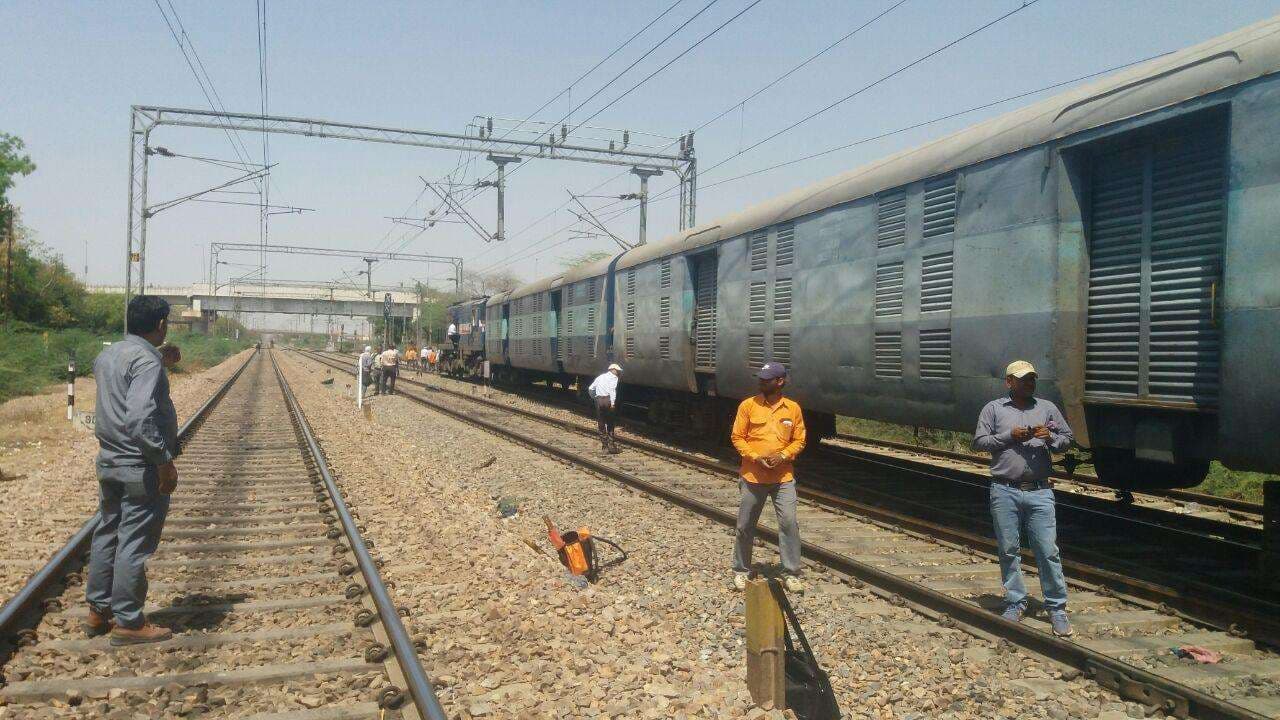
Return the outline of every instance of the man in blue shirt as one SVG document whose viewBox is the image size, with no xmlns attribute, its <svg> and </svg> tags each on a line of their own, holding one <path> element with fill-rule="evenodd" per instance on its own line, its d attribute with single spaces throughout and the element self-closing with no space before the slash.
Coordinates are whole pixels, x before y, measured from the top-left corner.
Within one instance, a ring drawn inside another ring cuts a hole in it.
<svg viewBox="0 0 1280 720">
<path fill-rule="evenodd" d="M 173 461 L 179 452 L 177 416 L 171 400 L 165 366 L 176 362 L 176 351 L 163 355 L 157 348 L 165 342 L 169 304 L 161 297 L 141 295 L 131 299 L 127 310 L 129 334 L 100 353 L 94 364 L 96 387 L 95 427 L 100 449 L 95 466 L 100 490 L 99 524 L 93 533 L 86 598 L 90 611 L 84 627 L 92 636 L 110 631 L 112 646 L 164 641 L 173 635 L 171 630 L 148 623 L 143 613 L 147 590 L 145 563 L 157 547 L 178 474 Z"/>
<path fill-rule="evenodd" d="M 1037 373 L 1029 362 L 1019 360 L 1008 365 L 1005 379 L 1010 395 L 990 402 L 980 412 L 972 449 L 989 452 L 991 456 L 990 504 L 1005 594 L 1004 618 L 1017 622 L 1021 620 L 1027 606 L 1027 594 L 1020 566 L 1021 528 L 1025 523 L 1031 548 L 1035 554 L 1044 600 L 1054 634 L 1065 637 L 1072 634 L 1066 611 L 1067 587 L 1056 542 L 1056 521 L 1053 492 L 1049 478 L 1052 460 L 1051 451 L 1065 451 L 1073 443 L 1073 435 L 1059 409 L 1050 401 L 1034 397 Z"/>
</svg>

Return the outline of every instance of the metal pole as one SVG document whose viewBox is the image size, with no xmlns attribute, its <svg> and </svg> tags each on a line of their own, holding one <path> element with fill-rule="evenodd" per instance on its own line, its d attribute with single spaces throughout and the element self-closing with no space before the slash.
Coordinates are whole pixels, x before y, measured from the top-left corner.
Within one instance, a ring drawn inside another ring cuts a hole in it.
<svg viewBox="0 0 1280 720">
<path fill-rule="evenodd" d="M 74 387 L 76 367 L 74 356 L 68 360 L 67 371 L 67 396 L 66 417 L 68 421 L 72 420 L 74 415 Z"/>
<path fill-rule="evenodd" d="M 6 260 L 5 299 L 5 309 L 11 316 L 16 314 L 13 307 L 12 296 L 12 258 L 14 251 L 15 239 L 14 210 L 11 204 L 0 209 L 5 214 L 6 241 L 7 245 Z"/>
<path fill-rule="evenodd" d="M 647 216 L 648 182 L 649 177 L 662 174 L 661 171 L 645 168 L 634 167 L 630 172 L 640 177 L 641 187 L 639 195 L 640 208 L 639 219 L 639 229 L 637 246 L 646 245 L 647 227 Z"/>
<path fill-rule="evenodd" d="M 145 273 L 147 227 L 149 214 L 146 203 L 148 196 L 149 149 L 149 135 L 152 128 L 147 128 L 143 134 L 143 148 L 141 182 L 141 205 L 140 210 L 141 214 L 138 251 L 138 282 L 139 294 L 146 294 Z"/>
<path fill-rule="evenodd" d="M 687 164 L 688 184 L 689 186 L 688 193 L 687 228 L 693 228 L 696 223 L 696 192 L 697 178 L 696 159 L 690 157 Z"/>
<path fill-rule="evenodd" d="M 136 163 L 138 136 L 138 116 L 135 110 L 131 115 L 130 147 L 129 156 L 129 193 L 127 210 L 126 257 L 126 264 L 124 282 L 124 300 L 125 310 L 123 314 L 124 334 L 128 335 L 128 315 L 127 310 L 131 296 L 135 200 L 134 196 Z"/>
<path fill-rule="evenodd" d="M 497 178 L 496 182 L 497 192 L 497 229 L 493 239 L 503 242 L 505 235 L 505 166 L 510 163 L 517 163 L 521 161 L 520 157 L 507 155 L 496 155 L 490 154 L 486 158 L 497 165 Z"/>
</svg>

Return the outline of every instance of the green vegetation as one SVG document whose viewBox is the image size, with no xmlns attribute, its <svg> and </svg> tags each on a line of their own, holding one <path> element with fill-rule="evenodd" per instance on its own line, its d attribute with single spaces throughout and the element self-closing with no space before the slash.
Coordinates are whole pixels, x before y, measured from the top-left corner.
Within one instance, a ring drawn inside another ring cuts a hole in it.
<svg viewBox="0 0 1280 720">
<path fill-rule="evenodd" d="M 885 441 L 916 444 L 926 448 L 965 453 L 970 452 L 971 434 L 942 430 L 920 428 L 858 418 L 839 416 L 837 420 L 837 432 Z M 1263 481 L 1280 481 L 1280 476 L 1262 473 L 1231 470 L 1217 462 L 1213 462 L 1205 481 L 1192 490 L 1212 495 L 1242 499 L 1261 503 Z M 1087 466 L 1078 472 L 1082 475 L 1089 475 L 1093 471 Z"/>
</svg>

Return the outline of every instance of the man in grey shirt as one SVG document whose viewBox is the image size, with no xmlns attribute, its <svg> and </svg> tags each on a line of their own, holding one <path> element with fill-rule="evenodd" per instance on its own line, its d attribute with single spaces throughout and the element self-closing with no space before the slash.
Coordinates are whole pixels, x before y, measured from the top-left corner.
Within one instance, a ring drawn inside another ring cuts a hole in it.
<svg viewBox="0 0 1280 720">
<path fill-rule="evenodd" d="M 93 366 L 97 390 L 95 425 L 100 451 L 95 462 L 100 494 L 99 523 L 93 534 L 86 598 L 90 610 L 84 627 L 91 636 L 111 631 L 111 645 L 125 645 L 162 641 L 172 636 L 172 631 L 148 623 L 143 613 L 147 590 L 145 563 L 157 547 L 178 474 L 173 461 L 179 451 L 177 416 L 171 400 L 165 367 L 177 361 L 176 347 L 163 355 L 157 348 L 165 342 L 169 304 L 161 297 L 141 295 L 133 298 L 128 305 L 128 335 L 99 354 Z"/>
<path fill-rule="evenodd" d="M 1009 396 L 989 402 L 980 412 L 972 449 L 989 452 L 991 456 L 990 504 L 1005 594 L 1004 617 L 1015 622 L 1021 621 L 1027 605 L 1027 592 L 1020 567 L 1021 527 L 1026 525 L 1029 542 L 1036 558 L 1044 601 L 1054 634 L 1065 637 L 1073 634 L 1065 611 L 1067 587 L 1056 542 L 1056 521 L 1053 490 L 1049 481 L 1052 460 L 1051 451 L 1065 451 L 1073 443 L 1073 434 L 1059 410 L 1052 402 L 1034 396 L 1037 375 L 1033 366 L 1027 361 L 1015 361 L 1005 369 Z"/>
</svg>

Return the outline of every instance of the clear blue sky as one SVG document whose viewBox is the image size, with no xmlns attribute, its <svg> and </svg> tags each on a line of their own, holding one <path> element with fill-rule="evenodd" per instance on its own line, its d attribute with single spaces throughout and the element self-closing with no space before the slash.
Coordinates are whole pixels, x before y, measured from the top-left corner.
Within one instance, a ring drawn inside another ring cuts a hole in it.
<svg viewBox="0 0 1280 720">
<path fill-rule="evenodd" d="M 525 118 L 672 2 L 368 3 L 268 0 L 269 109 L 279 114 L 458 132 L 475 114 Z M 0 130 L 22 136 L 40 169 L 18 183 L 14 197 L 37 235 L 81 273 L 88 244 L 90 282 L 119 282 L 123 275 L 129 105 L 207 106 L 153 0 L 102 2 L 11 0 L 1 4 Z M 1027 90 L 1196 43 L 1280 12 L 1276 1 L 1124 0 L 1042 1 L 856 99 L 702 177 L 703 184 Z M 275 169 L 273 200 L 316 209 L 312 214 L 272 218 L 271 242 L 362 249 L 405 245 L 404 251 L 463 255 L 471 269 L 511 268 L 527 279 L 550 273 L 565 257 L 613 247 L 608 241 L 546 236 L 574 220 L 564 209 L 533 225 L 566 200 L 565 187 L 580 193 L 617 174 L 619 169 L 574 163 L 531 162 L 512 177 L 507 197 L 509 242 L 492 247 L 457 225 L 441 225 L 415 238 L 383 218 L 405 212 L 422 189 L 417 176 L 440 177 L 458 164 L 455 152 L 277 136 L 270 141 Z M 675 136 L 712 117 L 892 4 L 887 0 L 835 2 L 766 0 L 591 123 Z M 1022 0 L 910 1 L 769 91 L 697 134 L 698 157 L 703 168 L 1020 4 Z M 256 112 L 259 104 L 255 2 L 171 0 L 223 100 L 230 110 Z M 186 205 L 155 217 L 150 228 L 148 279 L 154 284 L 200 280 L 208 242 L 256 242 L 257 212 L 244 206 Z M 1027 103 L 1028 99 L 704 191 L 699 198 L 700 222 Z M 749 0 L 721 0 L 576 115 L 592 112 L 749 4 Z M 687 0 L 572 91 L 578 103 L 704 5 L 708 0 Z M 151 178 L 152 203 L 204 188 L 229 176 L 188 160 L 156 158 Z M 152 142 L 185 154 L 232 158 L 228 138 L 216 131 L 160 128 Z M 330 280 L 364 265 L 276 255 L 267 274 L 273 278 Z M 650 240 L 675 230 L 675 202 L 666 200 L 651 207 Z M 378 283 L 427 277 L 425 267 L 387 264 L 374 271 Z M 492 228 L 496 204 L 491 190 L 468 206 L 482 222 Z M 614 231 L 631 240 L 637 230 L 634 211 L 611 222 Z M 597 193 L 635 192 L 636 178 L 624 176 Z M 570 108 L 564 96 L 540 116 L 555 121 Z M 246 134 L 244 143 L 260 154 L 261 137 Z M 652 181 L 655 194 L 672 183 L 666 176 Z M 424 198 L 411 213 L 423 214 L 432 204 Z"/>
</svg>

